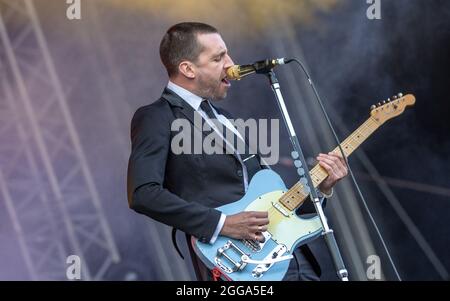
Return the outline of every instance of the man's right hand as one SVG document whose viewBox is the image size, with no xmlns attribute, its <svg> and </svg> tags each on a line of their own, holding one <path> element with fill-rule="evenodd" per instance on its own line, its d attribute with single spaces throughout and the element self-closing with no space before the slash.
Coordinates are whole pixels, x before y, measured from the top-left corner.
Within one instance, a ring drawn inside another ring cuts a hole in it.
<svg viewBox="0 0 450 301">
<path fill-rule="evenodd" d="M 261 233 L 267 230 L 267 226 L 269 223 L 268 212 L 254 211 L 247 211 L 236 214 L 227 216 L 223 227 L 220 233 L 222 235 L 237 239 L 244 239 L 257 240 L 261 242 L 264 242 L 264 237 Z"/>
</svg>

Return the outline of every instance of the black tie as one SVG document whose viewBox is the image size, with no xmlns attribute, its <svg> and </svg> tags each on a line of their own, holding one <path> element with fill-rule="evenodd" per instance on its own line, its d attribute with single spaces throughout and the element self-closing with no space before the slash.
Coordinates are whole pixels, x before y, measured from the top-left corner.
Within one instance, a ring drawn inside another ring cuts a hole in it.
<svg viewBox="0 0 450 301">
<path fill-rule="evenodd" d="M 214 113 L 211 106 L 208 101 L 209 100 L 203 100 L 200 105 L 200 107 L 207 115 L 211 120 L 216 119 L 218 119 L 217 118 Z"/>
<path fill-rule="evenodd" d="M 235 139 L 239 139 L 233 131 L 227 130 L 232 133 L 232 137 L 227 139 L 226 132 L 226 126 L 219 122 L 213 111 L 211 106 L 207 100 L 203 100 L 200 105 L 200 108 L 206 113 L 209 118 L 216 126 L 219 130 L 222 129 L 222 136 L 226 139 L 236 148 L 237 144 L 235 144 Z M 249 151 L 249 147 L 247 143 L 245 145 L 245 149 L 244 153 L 240 153 L 239 155 L 235 154 L 237 156 L 241 158 L 242 162 L 246 165 L 246 169 L 250 180 L 255 173 L 261 169 L 261 166 L 257 157 L 253 155 Z"/>
<path fill-rule="evenodd" d="M 210 104 L 208 100 L 203 100 L 200 105 L 200 107 L 207 115 L 221 133 L 224 138 L 225 139 L 235 147 L 236 147 L 235 140 L 236 136 L 233 131 L 229 130 L 228 131 L 232 133 L 233 135 L 227 139 L 227 131 L 227 127 L 218 120 L 216 115 L 214 113 Z"/>
</svg>

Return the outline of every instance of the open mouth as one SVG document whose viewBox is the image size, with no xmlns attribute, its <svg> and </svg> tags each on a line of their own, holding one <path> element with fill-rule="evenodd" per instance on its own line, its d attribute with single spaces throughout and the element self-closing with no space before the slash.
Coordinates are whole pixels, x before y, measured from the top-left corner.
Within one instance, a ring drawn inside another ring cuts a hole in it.
<svg viewBox="0 0 450 301">
<path fill-rule="evenodd" d="M 224 78 L 223 78 L 221 82 L 227 86 L 231 86 L 230 82 L 228 81 L 226 77 Z"/>
</svg>

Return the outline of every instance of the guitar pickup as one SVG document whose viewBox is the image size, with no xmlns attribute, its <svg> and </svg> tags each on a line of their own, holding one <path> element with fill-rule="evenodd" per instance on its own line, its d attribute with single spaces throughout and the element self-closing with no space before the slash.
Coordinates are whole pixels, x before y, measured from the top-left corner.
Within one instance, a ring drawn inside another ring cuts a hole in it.
<svg viewBox="0 0 450 301">
<path fill-rule="evenodd" d="M 286 217 L 289 217 L 289 212 L 285 210 L 285 209 L 280 203 L 276 202 L 272 202 L 272 206 L 276 209 L 283 215 Z"/>
<path fill-rule="evenodd" d="M 256 240 L 242 240 L 243 244 L 247 247 L 251 249 L 251 251 L 256 252 L 258 252 L 262 250 L 267 242 L 271 239 L 272 235 L 267 231 L 261 232 L 265 239 L 264 242 L 260 242 Z"/>
</svg>

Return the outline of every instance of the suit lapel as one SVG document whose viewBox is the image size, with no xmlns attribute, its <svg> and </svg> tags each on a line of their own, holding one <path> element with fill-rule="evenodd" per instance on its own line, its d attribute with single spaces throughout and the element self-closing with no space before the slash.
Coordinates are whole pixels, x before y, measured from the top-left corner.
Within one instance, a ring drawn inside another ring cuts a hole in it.
<svg viewBox="0 0 450 301">
<path fill-rule="evenodd" d="M 207 136 L 207 133 L 202 130 L 201 124 L 196 123 L 194 118 L 195 114 L 194 109 L 188 104 L 179 96 L 174 92 L 166 88 L 162 94 L 162 98 L 166 99 L 174 108 L 174 111 L 179 112 L 191 122 L 196 128 L 202 132 L 203 136 Z"/>
<path fill-rule="evenodd" d="M 241 157 L 244 161 L 246 157 L 247 158 L 251 157 L 253 154 L 257 156 L 258 160 L 258 162 L 260 161 L 262 157 L 257 146 L 255 147 L 257 148 L 251 148 L 250 142 L 249 139 L 249 135 L 244 135 L 246 134 L 239 131 L 238 131 L 244 139 L 245 140 L 246 148 L 246 152 L 245 154 L 241 154 Z M 233 118 L 227 112 L 222 110 L 211 104 L 217 112 L 218 112 L 224 116 L 228 119 L 229 119 Z M 235 126 L 236 130 L 238 129 Z"/>
<path fill-rule="evenodd" d="M 210 134 L 206 131 L 203 131 L 202 124 L 203 126 L 203 118 L 199 115 L 198 117 L 202 119 L 202 123 L 195 122 L 195 114 L 199 114 L 193 110 L 194 109 L 179 96 L 174 92 L 169 89 L 165 88 L 164 93 L 163 91 L 162 97 L 170 103 L 173 107 L 175 112 L 179 112 L 189 120 L 202 134 L 204 139 Z M 239 161 L 238 155 L 234 152 L 235 153 L 227 155 L 232 155 L 235 159 Z M 217 110 L 216 107 L 213 108 Z M 224 148 L 225 151 L 225 145 Z"/>
</svg>

